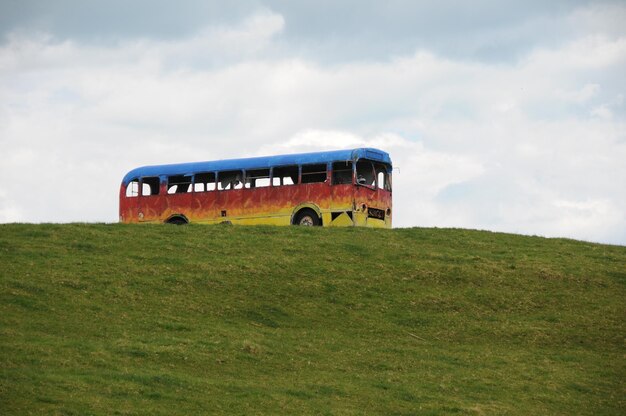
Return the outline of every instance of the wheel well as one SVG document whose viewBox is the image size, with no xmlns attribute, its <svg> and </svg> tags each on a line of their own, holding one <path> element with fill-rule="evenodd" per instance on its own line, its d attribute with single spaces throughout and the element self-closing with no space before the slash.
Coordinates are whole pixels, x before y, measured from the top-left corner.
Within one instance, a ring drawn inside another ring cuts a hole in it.
<svg viewBox="0 0 626 416">
<path fill-rule="evenodd" d="M 184 215 L 180 214 L 176 214 L 171 216 L 165 221 L 165 223 L 169 224 L 182 225 L 187 224 L 190 222 L 189 221 Z"/>
<path fill-rule="evenodd" d="M 319 218 L 320 224 L 318 225 L 323 225 L 323 223 L 322 216 L 314 209 L 306 206 L 299 209 L 293 214 L 291 223 L 296 226 L 298 219 L 303 212 L 309 212 L 313 214 Z"/>
</svg>

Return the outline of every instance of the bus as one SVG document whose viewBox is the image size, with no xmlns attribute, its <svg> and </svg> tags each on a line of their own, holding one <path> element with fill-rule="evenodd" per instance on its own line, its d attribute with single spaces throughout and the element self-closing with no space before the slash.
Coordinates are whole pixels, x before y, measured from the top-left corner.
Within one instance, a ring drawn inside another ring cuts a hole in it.
<svg viewBox="0 0 626 416">
<path fill-rule="evenodd" d="M 392 228 L 392 161 L 386 152 L 371 148 L 355 149 L 176 164 L 146 166 L 133 169 L 123 177 L 119 195 L 119 217 L 121 223 L 169 223 L 174 224 L 201 223 L 262 224 L 316 226 L 356 226 Z"/>
</svg>

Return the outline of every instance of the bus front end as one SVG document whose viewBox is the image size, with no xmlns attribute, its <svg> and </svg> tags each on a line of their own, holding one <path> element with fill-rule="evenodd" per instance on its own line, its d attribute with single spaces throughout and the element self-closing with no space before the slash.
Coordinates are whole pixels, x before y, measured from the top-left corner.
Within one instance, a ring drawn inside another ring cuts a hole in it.
<svg viewBox="0 0 626 416">
<path fill-rule="evenodd" d="M 376 228 L 391 228 L 392 224 L 392 199 L 391 176 L 392 168 L 390 164 L 370 160 L 362 159 L 355 164 L 355 186 L 353 208 L 353 216 L 355 225 Z"/>
</svg>

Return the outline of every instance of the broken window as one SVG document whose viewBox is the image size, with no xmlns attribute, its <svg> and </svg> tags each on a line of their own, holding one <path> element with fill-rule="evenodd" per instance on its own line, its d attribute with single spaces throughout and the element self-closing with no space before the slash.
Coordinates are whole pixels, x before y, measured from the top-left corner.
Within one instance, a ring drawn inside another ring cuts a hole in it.
<svg viewBox="0 0 626 416">
<path fill-rule="evenodd" d="M 384 189 L 385 187 L 386 182 L 385 177 L 385 172 L 381 171 L 377 171 L 377 184 L 379 189 Z"/>
<path fill-rule="evenodd" d="M 138 179 L 133 179 L 133 180 L 129 182 L 126 188 L 126 197 L 137 197 L 139 194 L 139 183 Z"/>
<path fill-rule="evenodd" d="M 332 185 L 345 184 L 351 184 L 353 175 L 352 166 L 353 166 L 351 161 L 347 161 L 343 162 L 336 162 L 332 164 Z"/>
<path fill-rule="evenodd" d="M 159 188 L 160 182 L 159 177 L 146 177 L 142 179 L 142 184 L 141 191 L 142 191 L 141 195 L 144 196 L 159 195 Z"/>
<path fill-rule="evenodd" d="M 243 172 L 240 170 L 236 170 L 234 171 L 229 171 L 219 172 L 218 177 L 219 180 L 218 189 L 221 190 L 243 189 Z"/>
<path fill-rule="evenodd" d="M 377 185 L 379 189 L 383 189 L 391 192 L 391 187 L 390 180 L 388 172 L 389 167 L 387 165 L 376 163 L 374 165 L 376 173 L 377 181 Z"/>
<path fill-rule="evenodd" d="M 246 172 L 246 179 L 245 188 L 253 188 L 266 187 L 270 186 L 270 169 L 259 169 L 257 170 L 250 170 Z"/>
<path fill-rule="evenodd" d="M 177 175 L 168 177 L 167 192 L 169 194 L 175 194 L 191 192 L 192 176 L 190 175 Z"/>
<path fill-rule="evenodd" d="M 327 175 L 327 166 L 324 164 L 316 164 L 312 165 L 302 165 L 302 175 L 301 184 L 310 183 L 325 182 Z"/>
<path fill-rule="evenodd" d="M 216 182 L 215 173 L 211 172 L 207 172 L 203 173 L 199 173 L 194 176 L 194 192 L 198 192 L 213 191 L 216 189 Z"/>
<path fill-rule="evenodd" d="M 359 160 L 356 165 L 357 180 L 357 184 L 372 187 L 376 187 L 375 180 L 376 176 L 372 162 L 365 160 Z"/>
<path fill-rule="evenodd" d="M 292 185 L 296 184 L 298 181 L 298 166 L 285 166 L 273 168 L 272 182 L 273 186 Z"/>
</svg>

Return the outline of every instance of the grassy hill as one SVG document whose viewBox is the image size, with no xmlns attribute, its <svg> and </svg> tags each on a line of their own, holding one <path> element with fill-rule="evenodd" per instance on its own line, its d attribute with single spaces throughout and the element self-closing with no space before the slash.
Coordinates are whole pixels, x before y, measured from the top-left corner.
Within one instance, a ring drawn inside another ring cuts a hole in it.
<svg viewBox="0 0 626 416">
<path fill-rule="evenodd" d="M 0 414 L 388 414 L 549 414 L 576 415 L 622 414 L 626 413 L 626 247 L 464 230 L 436 229 L 404 229 L 388 230 L 212 226 L 78 225 L 0 225 Z"/>
</svg>

